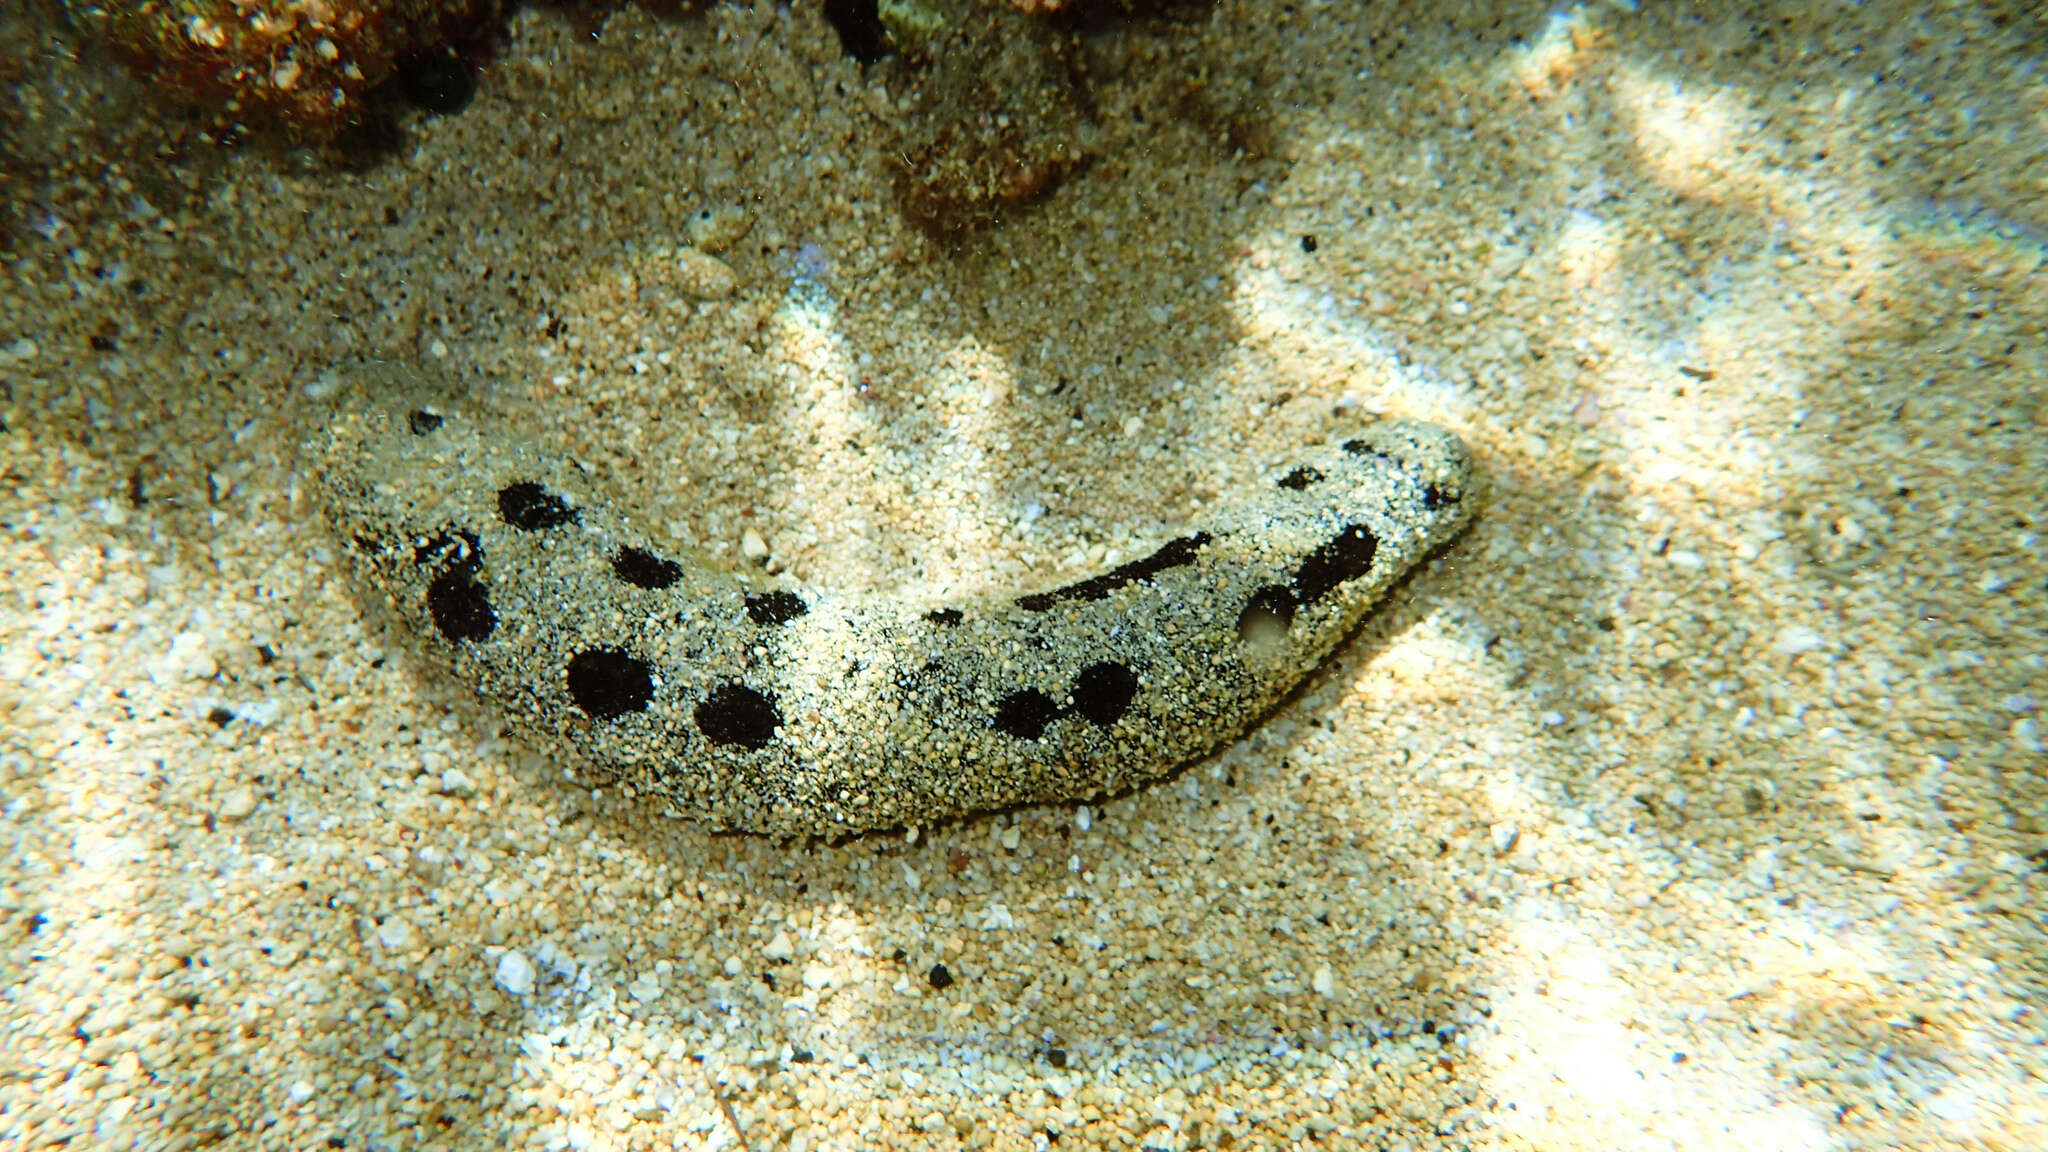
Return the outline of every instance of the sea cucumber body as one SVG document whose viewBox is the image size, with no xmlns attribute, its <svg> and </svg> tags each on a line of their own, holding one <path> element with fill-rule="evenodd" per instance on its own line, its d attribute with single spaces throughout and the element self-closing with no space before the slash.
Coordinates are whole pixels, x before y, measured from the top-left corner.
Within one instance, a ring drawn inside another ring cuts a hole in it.
<svg viewBox="0 0 2048 1152">
<path fill-rule="evenodd" d="M 590 763 L 636 794 L 717 826 L 759 833 L 835 835 L 906 826 L 1022 803 L 1091 798 L 1148 783 L 1218 746 L 1264 715 L 1357 627 L 1394 581 L 1457 533 L 1469 516 L 1470 464 L 1461 442 L 1438 427 L 1400 420 L 1373 424 L 1346 441 L 1304 452 L 1143 559 L 1065 586 L 939 605 L 740 577 L 663 545 L 595 490 L 577 468 L 493 427 L 402 368 L 367 370 L 356 401 L 311 445 L 346 561 L 366 595 L 389 606 L 429 660 L 473 688 L 533 745 Z"/>
</svg>

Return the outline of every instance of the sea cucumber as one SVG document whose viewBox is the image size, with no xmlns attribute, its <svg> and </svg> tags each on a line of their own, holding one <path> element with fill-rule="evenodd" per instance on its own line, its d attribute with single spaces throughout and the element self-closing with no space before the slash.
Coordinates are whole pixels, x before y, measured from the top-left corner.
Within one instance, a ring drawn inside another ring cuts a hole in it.
<svg viewBox="0 0 2048 1152">
<path fill-rule="evenodd" d="M 1157 780 L 1250 727 L 1344 641 L 1397 580 L 1459 532 L 1471 514 L 1472 465 L 1461 441 L 1436 425 L 1387 419 L 1289 460 L 1141 558 L 1071 583 L 940 605 L 737 575 L 664 545 L 566 462 L 482 419 L 431 378 L 391 364 L 354 370 L 353 398 L 309 445 L 346 563 L 367 599 L 390 607 L 427 661 L 473 689 L 535 747 L 593 765 L 632 795 L 722 828 L 777 835 L 837 835 L 913 826 L 1016 804 L 1093 799 Z"/>
</svg>

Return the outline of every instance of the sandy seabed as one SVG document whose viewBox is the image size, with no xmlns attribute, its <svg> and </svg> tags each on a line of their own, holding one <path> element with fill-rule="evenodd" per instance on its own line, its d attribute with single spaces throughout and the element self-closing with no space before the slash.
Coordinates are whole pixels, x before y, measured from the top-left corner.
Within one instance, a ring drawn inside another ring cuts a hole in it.
<svg viewBox="0 0 2048 1152">
<path fill-rule="evenodd" d="M 722 8 L 680 25 L 625 12 L 591 45 L 550 14 L 526 13 L 465 113 L 411 123 L 405 148 L 361 172 L 310 171 L 259 150 L 206 154 L 121 79 L 51 34 L 19 89 L 0 326 L 0 1144 L 24 1148 L 1050 1148 L 2037 1149 L 2048 1146 L 2048 784 L 2039 711 L 2047 694 L 2048 24 L 2026 5 L 1281 5 L 1225 0 L 1199 22 L 1105 31 L 1088 42 L 1097 163 L 1041 204 L 955 249 L 934 244 L 895 211 L 886 146 L 901 98 L 841 55 L 816 6 Z M 330 412 L 332 366 L 369 356 L 431 363 L 523 431 L 569 452 L 673 539 L 740 563 L 751 532 L 778 568 L 817 583 L 919 594 L 1053 584 L 1144 551 L 1290 448 L 1382 412 L 1442 421 L 1474 446 L 1487 480 L 1482 518 L 1265 725 L 1163 785 L 1093 806 L 1050 806 L 836 845 L 711 835 L 518 747 L 479 703 L 411 660 L 350 597 L 297 446 Z M 722 298 L 686 247 L 705 208 L 746 220 Z"/>
</svg>

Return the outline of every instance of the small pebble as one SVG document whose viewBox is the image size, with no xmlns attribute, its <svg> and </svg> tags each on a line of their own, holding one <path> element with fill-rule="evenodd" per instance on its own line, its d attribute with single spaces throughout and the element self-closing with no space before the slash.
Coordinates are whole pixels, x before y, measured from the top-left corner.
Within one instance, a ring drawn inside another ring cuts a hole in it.
<svg viewBox="0 0 2048 1152">
<path fill-rule="evenodd" d="M 1490 825 L 1489 834 L 1492 845 L 1497 854 L 1504 855 L 1512 851 L 1519 842 L 1519 830 L 1516 824 L 1510 821 L 1500 821 Z"/>
<path fill-rule="evenodd" d="M 661 986 L 658 978 L 652 971 L 644 971 L 627 988 L 628 994 L 638 1002 L 649 1003 L 659 999 L 661 995 Z"/>
<path fill-rule="evenodd" d="M 726 299 L 734 293 L 738 285 L 737 275 L 731 267 L 716 257 L 695 249 L 683 249 L 677 256 L 677 286 L 686 294 L 696 299 L 713 301 Z"/>
<path fill-rule="evenodd" d="M 439 785 L 440 791 L 444 794 L 460 798 L 472 797 L 476 791 L 475 785 L 461 770 L 452 768 L 441 773 Z"/>
<path fill-rule="evenodd" d="M 1591 391 L 1583 393 L 1573 412 L 1573 420 L 1581 427 L 1590 428 L 1599 424 L 1601 416 L 1601 410 L 1597 394 Z"/>
<path fill-rule="evenodd" d="M 515 996 L 524 997 L 534 992 L 537 973 L 534 965 L 521 951 L 507 950 L 499 959 L 495 972 L 495 981 L 505 991 Z"/>
<path fill-rule="evenodd" d="M 752 218 L 744 209 L 736 205 L 722 205 L 701 209 L 689 218 L 687 231 L 694 246 L 703 253 L 722 253 L 746 235 L 752 225 Z"/>
<path fill-rule="evenodd" d="M 227 822 L 238 822 L 253 814 L 258 804 L 258 798 L 251 788 L 243 786 L 232 790 L 225 795 L 220 802 L 217 811 L 218 818 Z"/>
<path fill-rule="evenodd" d="M 1788 625 L 1779 631 L 1772 647 L 1779 653 L 1788 656 L 1796 656 L 1823 647 L 1827 642 L 1816 630 L 1800 625 Z"/>
<path fill-rule="evenodd" d="M 386 919 L 378 928 L 377 937 L 380 944 L 388 950 L 396 951 L 408 948 L 413 944 L 414 934 L 410 924 L 398 917 L 394 916 Z"/>
<path fill-rule="evenodd" d="M 769 556 L 769 547 L 763 537 L 754 529 L 749 528 L 743 531 L 741 538 L 741 550 L 744 557 L 750 561 L 759 563 Z"/>
<path fill-rule="evenodd" d="M 2015 720 L 2010 726 L 2009 733 L 2016 748 L 2025 753 L 2038 754 L 2044 750 L 2038 722 L 2030 716 Z"/>
</svg>

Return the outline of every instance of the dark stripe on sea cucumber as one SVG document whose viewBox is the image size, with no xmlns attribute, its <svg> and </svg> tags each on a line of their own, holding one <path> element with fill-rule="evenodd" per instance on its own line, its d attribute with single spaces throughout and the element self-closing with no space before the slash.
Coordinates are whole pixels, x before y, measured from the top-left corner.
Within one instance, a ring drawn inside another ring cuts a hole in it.
<svg viewBox="0 0 2048 1152">
<path fill-rule="evenodd" d="M 562 497 L 550 492 L 540 483 L 529 481 L 518 481 L 504 487 L 498 494 L 498 506 L 501 518 L 512 527 L 528 531 L 547 530 L 577 521 L 580 513 Z"/>
<path fill-rule="evenodd" d="M 772 698 L 743 684 L 727 684 L 718 688 L 694 709 L 694 717 L 700 731 L 714 744 L 738 746 L 757 751 L 771 742 L 783 720 Z"/>
<path fill-rule="evenodd" d="M 1208 532 L 1199 532 L 1168 542 L 1149 556 L 1120 566 L 1107 573 L 1050 591 L 1022 596 L 1015 602 L 1028 611 L 1040 612 L 1066 601 L 1093 601 L 1103 599 L 1116 590 L 1132 583 L 1149 580 L 1162 571 L 1192 564 L 1199 550 L 1214 539 Z"/>
<path fill-rule="evenodd" d="M 578 707 L 595 719 L 611 720 L 646 710 L 653 698 L 654 684 L 650 664 L 618 648 L 597 648 L 579 652 L 570 659 L 566 671 L 567 688 Z"/>
<path fill-rule="evenodd" d="M 1293 581 L 1301 605 L 1312 604 L 1347 581 L 1363 575 L 1369 571 L 1377 549 L 1377 540 L 1369 528 L 1354 524 L 1348 526 L 1334 538 L 1315 549 L 1298 567 Z"/>
<path fill-rule="evenodd" d="M 1324 474 L 1312 466 L 1302 465 L 1294 468 L 1276 482 L 1280 488 L 1296 491 L 1301 491 L 1324 479 Z"/>
<path fill-rule="evenodd" d="M 960 609 L 948 607 L 930 610 L 923 614 L 924 619 L 935 624 L 948 627 L 956 626 L 962 622 L 964 615 Z"/>
<path fill-rule="evenodd" d="M 802 598 L 783 589 L 760 594 L 746 594 L 745 599 L 745 609 L 751 620 L 758 625 L 767 626 L 779 625 L 802 616 L 809 610 Z"/>
<path fill-rule="evenodd" d="M 684 572 L 680 564 L 639 548 L 624 546 L 615 554 L 612 564 L 614 574 L 621 580 L 641 589 L 656 590 L 668 588 L 679 580 Z"/>
</svg>

